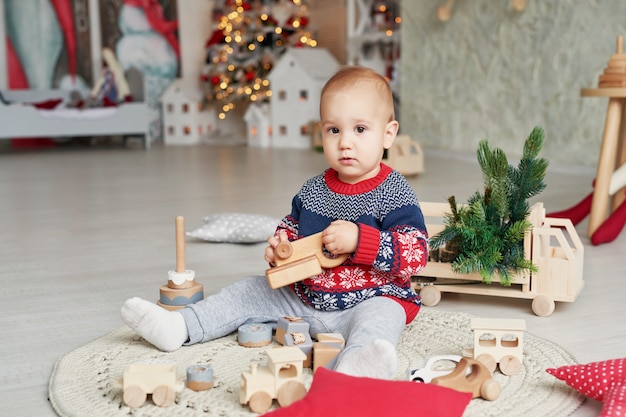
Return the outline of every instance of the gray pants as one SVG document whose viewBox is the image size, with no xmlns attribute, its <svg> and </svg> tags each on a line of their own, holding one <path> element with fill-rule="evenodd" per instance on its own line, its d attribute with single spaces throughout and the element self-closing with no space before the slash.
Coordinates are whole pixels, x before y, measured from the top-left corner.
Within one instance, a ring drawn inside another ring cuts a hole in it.
<svg viewBox="0 0 626 417">
<path fill-rule="evenodd" d="M 243 279 L 196 303 L 178 311 L 183 314 L 189 335 L 189 344 L 209 341 L 229 334 L 237 330 L 240 325 L 254 323 L 267 323 L 275 328 L 278 317 L 287 316 L 300 317 L 309 324 L 311 337 L 315 337 L 319 333 L 341 333 L 345 339 L 346 346 L 341 355 L 355 348 L 361 347 L 379 338 L 386 339 L 396 347 L 405 326 L 406 318 L 405 311 L 398 302 L 386 297 L 375 297 L 367 300 L 350 309 L 338 311 L 319 311 L 301 301 L 288 286 L 274 290 L 270 288 L 264 276 L 251 276 Z"/>
</svg>

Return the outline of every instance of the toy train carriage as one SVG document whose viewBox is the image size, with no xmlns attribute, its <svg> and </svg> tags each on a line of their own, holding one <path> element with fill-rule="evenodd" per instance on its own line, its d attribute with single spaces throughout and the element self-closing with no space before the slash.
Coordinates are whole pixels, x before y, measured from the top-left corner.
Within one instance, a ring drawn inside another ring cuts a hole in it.
<svg viewBox="0 0 626 417">
<path fill-rule="evenodd" d="M 473 349 L 469 352 L 464 352 L 464 356 L 469 356 L 480 361 L 492 372 L 499 366 L 500 372 L 506 375 L 514 375 L 519 372 L 523 359 L 523 338 L 526 327 L 524 319 L 504 319 L 482 318 L 472 318 L 470 324 L 474 337 Z"/>
<path fill-rule="evenodd" d="M 446 259 L 445 248 L 431 248 L 431 258 L 426 266 L 414 279 L 414 288 L 420 292 L 424 305 L 433 306 L 439 303 L 442 292 L 448 292 L 532 299 L 532 311 L 539 316 L 548 316 L 555 310 L 555 301 L 571 302 L 575 301 L 584 285 L 582 277 L 584 248 L 573 225 L 569 219 L 550 218 L 545 216 L 545 210 L 542 203 L 536 203 L 531 208 L 528 219 L 533 226 L 532 231 L 526 234 L 523 242 L 525 257 L 533 262 L 539 268 L 536 274 L 524 273 L 512 277 L 510 286 L 497 285 L 500 277 L 494 276 L 491 284 L 483 284 L 481 274 L 458 274 L 452 270 L 451 259 Z M 444 229 L 443 216 L 451 210 L 448 203 L 440 203 L 422 202 L 420 205 L 426 219 L 429 236 L 433 236 Z"/>
</svg>

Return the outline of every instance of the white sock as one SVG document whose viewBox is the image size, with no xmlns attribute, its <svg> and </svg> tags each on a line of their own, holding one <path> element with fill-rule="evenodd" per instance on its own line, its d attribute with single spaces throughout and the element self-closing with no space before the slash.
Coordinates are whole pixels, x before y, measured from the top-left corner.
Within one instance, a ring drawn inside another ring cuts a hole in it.
<svg viewBox="0 0 626 417">
<path fill-rule="evenodd" d="M 337 371 L 348 375 L 384 379 L 391 379 L 396 371 L 397 365 L 397 357 L 396 350 L 392 343 L 384 339 L 376 339 L 373 342 L 362 347 L 346 353 L 340 360 L 335 369 Z"/>
<path fill-rule="evenodd" d="M 126 300 L 121 310 L 121 315 L 124 322 L 133 330 L 147 341 L 161 350 L 169 352 L 177 350 L 188 338 L 187 328 L 182 315 L 175 311 L 169 311 L 155 304 L 137 297 Z"/>
</svg>

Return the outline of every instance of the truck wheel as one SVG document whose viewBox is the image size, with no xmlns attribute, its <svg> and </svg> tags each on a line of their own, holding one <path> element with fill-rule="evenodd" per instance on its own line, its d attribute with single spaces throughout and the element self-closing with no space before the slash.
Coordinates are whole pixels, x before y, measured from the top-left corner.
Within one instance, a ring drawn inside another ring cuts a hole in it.
<svg viewBox="0 0 626 417">
<path fill-rule="evenodd" d="M 441 299 L 441 291 L 434 286 L 426 286 L 421 289 L 419 294 L 422 299 L 422 302 L 424 305 L 429 307 L 437 305 Z"/>
<path fill-rule="evenodd" d="M 176 396 L 176 392 L 173 388 L 166 385 L 160 385 L 154 389 L 152 395 L 152 399 L 155 404 L 161 407 L 166 407 L 170 405 L 174 402 Z"/>
<path fill-rule="evenodd" d="M 251 396 L 249 402 L 249 406 L 252 411 L 260 414 L 266 412 L 271 406 L 273 398 L 265 391 L 258 391 Z"/>
<path fill-rule="evenodd" d="M 137 408 L 143 405 L 147 397 L 147 393 L 143 391 L 143 389 L 135 385 L 131 385 L 123 389 L 123 402 L 128 406 L 132 408 Z"/>
<path fill-rule="evenodd" d="M 499 366 L 500 372 L 505 375 L 510 376 L 516 375 L 520 371 L 521 367 L 521 361 L 516 357 L 509 355 L 503 357 L 500 361 Z"/>
<path fill-rule="evenodd" d="M 539 295 L 533 299 L 532 304 L 532 311 L 538 316 L 542 317 L 546 317 L 550 315 L 554 312 L 555 308 L 555 303 L 552 299 L 548 297 L 543 295 Z"/>
<path fill-rule="evenodd" d="M 283 407 L 288 406 L 294 402 L 300 400 L 306 395 L 307 391 L 305 387 L 302 383 L 292 380 L 287 382 L 280 387 L 278 392 L 277 399 L 280 406 Z"/>
</svg>

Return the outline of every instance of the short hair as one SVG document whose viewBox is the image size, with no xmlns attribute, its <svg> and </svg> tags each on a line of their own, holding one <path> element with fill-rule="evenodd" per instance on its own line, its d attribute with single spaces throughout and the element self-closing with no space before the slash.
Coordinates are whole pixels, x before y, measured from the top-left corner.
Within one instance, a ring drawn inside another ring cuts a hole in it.
<svg viewBox="0 0 626 417">
<path fill-rule="evenodd" d="M 350 87 L 362 82 L 371 83 L 373 87 L 377 89 L 383 99 L 382 102 L 388 107 L 390 114 L 389 122 L 395 119 L 393 93 L 387 79 L 374 70 L 366 67 L 356 66 L 344 66 L 337 71 L 326 83 L 322 89 L 321 96 L 320 105 L 325 93 L 332 89 Z"/>
</svg>

